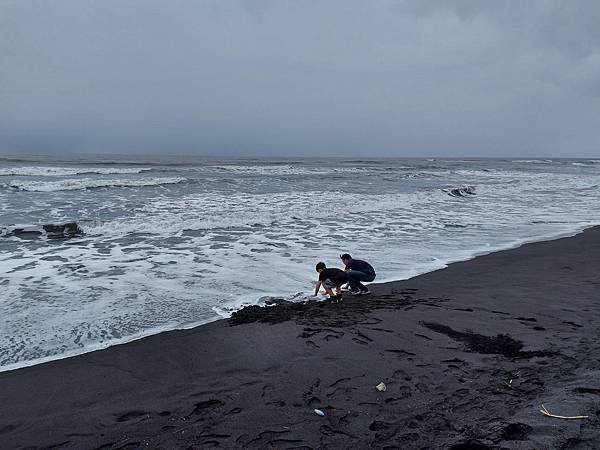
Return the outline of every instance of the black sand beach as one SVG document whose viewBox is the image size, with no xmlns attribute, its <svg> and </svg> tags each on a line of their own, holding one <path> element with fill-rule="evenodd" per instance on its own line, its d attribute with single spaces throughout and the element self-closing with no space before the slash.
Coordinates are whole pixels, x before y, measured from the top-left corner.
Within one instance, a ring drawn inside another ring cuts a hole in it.
<svg viewBox="0 0 600 450">
<path fill-rule="evenodd" d="M 79 449 L 190 448 L 267 448 L 298 449 L 322 448 L 479 449 L 600 449 L 600 228 L 593 228 L 572 238 L 529 244 L 516 249 L 487 255 L 406 281 L 371 285 L 371 297 L 345 297 L 342 303 L 285 304 L 267 308 L 247 308 L 230 320 L 223 320 L 190 330 L 168 332 L 93 353 L 0 374 L 0 448 L 75 448 Z M 570 420 L 547 417 L 539 412 L 543 404 L 551 413 L 565 416 L 586 415 L 590 418 Z M 388 387 L 384 393 L 374 389 L 382 381 Z M 324 418 L 314 413 L 315 407 L 325 412 Z"/>
</svg>

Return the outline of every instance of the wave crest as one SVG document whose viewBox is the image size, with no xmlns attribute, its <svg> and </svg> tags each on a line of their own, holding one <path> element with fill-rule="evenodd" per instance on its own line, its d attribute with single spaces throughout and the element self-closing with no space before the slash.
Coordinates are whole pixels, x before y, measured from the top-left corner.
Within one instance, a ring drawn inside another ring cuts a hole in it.
<svg viewBox="0 0 600 450">
<path fill-rule="evenodd" d="M 49 192 L 90 189 L 108 187 L 133 187 L 156 186 L 182 183 L 188 180 L 182 177 L 173 177 L 171 178 L 126 179 L 113 179 L 109 180 L 85 178 L 83 179 L 72 179 L 46 182 L 40 181 L 24 181 L 14 180 L 8 183 L 1 185 L 7 188 L 23 191 L 36 192 Z"/>
<path fill-rule="evenodd" d="M 39 166 L 30 166 L 26 167 L 0 168 L 0 176 L 39 176 L 43 177 L 60 176 L 88 175 L 95 174 L 99 175 L 120 174 L 136 174 L 152 170 L 149 168 L 128 168 L 106 167 L 93 167 L 83 168 L 61 167 Z"/>
<path fill-rule="evenodd" d="M 462 186 L 460 187 L 442 189 L 442 191 L 453 197 L 463 197 L 471 195 L 476 195 L 476 191 L 474 186 Z"/>
</svg>

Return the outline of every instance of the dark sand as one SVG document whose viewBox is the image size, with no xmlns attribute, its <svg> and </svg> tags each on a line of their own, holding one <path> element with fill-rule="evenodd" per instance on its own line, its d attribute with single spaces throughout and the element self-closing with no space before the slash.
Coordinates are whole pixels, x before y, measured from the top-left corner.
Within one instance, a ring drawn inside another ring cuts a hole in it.
<svg viewBox="0 0 600 450">
<path fill-rule="evenodd" d="M 96 448 L 113 449 L 152 448 L 330 448 L 573 449 L 600 449 L 600 227 L 574 237 L 534 244 L 481 257 L 403 282 L 372 285 L 371 297 L 346 297 L 340 305 L 328 302 L 246 309 L 232 321 L 220 321 L 190 330 L 169 332 L 85 355 L 0 374 L 0 448 Z M 586 420 L 562 420 L 543 416 L 539 411 L 542 404 L 553 414 L 591 416 Z M 383 380 L 388 390 L 380 393 L 373 387 Z M 325 411 L 325 418 L 314 414 L 314 407 Z"/>
</svg>

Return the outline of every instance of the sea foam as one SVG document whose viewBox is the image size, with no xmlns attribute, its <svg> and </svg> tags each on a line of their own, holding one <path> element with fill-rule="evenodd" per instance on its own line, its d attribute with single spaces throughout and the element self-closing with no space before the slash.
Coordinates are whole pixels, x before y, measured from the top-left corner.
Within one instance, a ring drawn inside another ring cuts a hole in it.
<svg viewBox="0 0 600 450">
<path fill-rule="evenodd" d="M 165 178 L 122 179 L 94 179 L 90 178 L 74 179 L 68 179 L 56 181 L 33 181 L 11 180 L 10 182 L 1 184 L 6 188 L 9 188 L 23 191 L 34 192 L 53 192 L 60 191 L 81 190 L 108 187 L 131 187 L 154 186 L 182 183 L 188 180 L 182 177 L 167 177 Z"/>
<path fill-rule="evenodd" d="M 118 174 L 136 174 L 152 170 L 149 168 L 130 168 L 108 167 L 63 167 L 41 166 L 32 166 L 30 167 L 22 167 L 0 168 L 0 176 L 31 176 L 46 177 L 69 176 L 95 174 L 101 175 Z"/>
</svg>

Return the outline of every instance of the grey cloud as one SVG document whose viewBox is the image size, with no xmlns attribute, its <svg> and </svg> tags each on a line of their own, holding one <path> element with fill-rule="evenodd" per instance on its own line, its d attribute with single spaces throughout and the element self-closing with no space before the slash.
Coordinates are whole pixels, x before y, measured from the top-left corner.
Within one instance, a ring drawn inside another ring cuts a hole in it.
<svg viewBox="0 0 600 450">
<path fill-rule="evenodd" d="M 503 28 L 508 38 L 522 39 L 525 45 L 552 48 L 580 58 L 588 57 L 600 49 L 600 4 L 594 0 L 584 0 L 573 2 L 565 2 L 545 0 L 534 0 L 528 1 L 510 0 L 498 2 L 483 2 L 479 0 L 456 0 L 452 1 L 436 0 L 407 0 L 398 2 L 396 9 L 401 12 L 411 13 L 419 17 L 431 17 L 437 14 L 450 14 L 465 22 L 481 19 L 488 20 L 497 24 Z"/>
<path fill-rule="evenodd" d="M 600 26 L 600 4 L 589 2 L 534 1 L 530 2 L 420 1 L 272 1 L 268 0 L 212 1 L 21 0 L 0 2 L 0 152 L 142 152 L 228 154 L 296 154 L 463 155 L 592 155 L 598 151 L 596 126 L 590 118 L 598 116 Z"/>
</svg>

